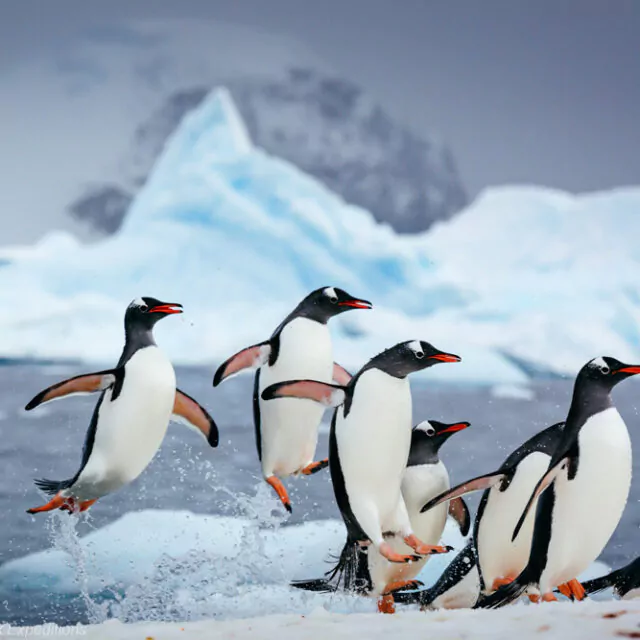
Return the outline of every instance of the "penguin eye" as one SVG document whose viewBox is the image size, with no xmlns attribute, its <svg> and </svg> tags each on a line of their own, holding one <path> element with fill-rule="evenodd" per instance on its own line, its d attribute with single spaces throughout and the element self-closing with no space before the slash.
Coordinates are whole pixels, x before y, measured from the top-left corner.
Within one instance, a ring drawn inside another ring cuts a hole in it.
<svg viewBox="0 0 640 640">
<path fill-rule="evenodd" d="M 602 365 L 600 369 L 603 374 L 607 374 L 610 373 L 610 367 L 606 365 Z"/>
<path fill-rule="evenodd" d="M 430 427 L 426 429 L 425 432 L 428 436 L 433 436 L 435 433 L 435 429 L 432 427 Z"/>
<path fill-rule="evenodd" d="M 337 303 L 338 299 L 336 296 L 329 296 L 329 299 L 332 304 L 333 304 Z"/>
<path fill-rule="evenodd" d="M 419 359 L 425 358 L 423 357 L 425 356 L 424 352 L 420 351 L 416 351 L 418 352 L 415 352 L 415 357 Z"/>
</svg>

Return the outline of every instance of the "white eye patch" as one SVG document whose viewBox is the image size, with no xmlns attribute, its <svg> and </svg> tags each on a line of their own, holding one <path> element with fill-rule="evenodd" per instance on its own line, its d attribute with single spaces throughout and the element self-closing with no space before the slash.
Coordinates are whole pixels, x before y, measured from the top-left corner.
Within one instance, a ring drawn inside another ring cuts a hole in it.
<svg viewBox="0 0 640 640">
<path fill-rule="evenodd" d="M 415 340 L 417 341 L 413 341 L 408 344 L 408 348 L 412 350 L 416 356 L 416 357 L 421 358 L 425 355 L 420 341 Z"/>
<path fill-rule="evenodd" d="M 139 297 L 135 299 L 130 303 L 129 307 L 146 307 L 147 305 L 142 298 Z"/>
<path fill-rule="evenodd" d="M 328 297 L 331 299 L 337 299 L 337 295 L 335 289 L 336 288 L 330 287 L 326 288 L 325 288 L 323 293 Z"/>
<path fill-rule="evenodd" d="M 420 430 L 424 432 L 429 436 L 433 436 L 435 434 L 435 430 L 433 426 L 428 422 L 430 421 L 424 421 L 420 423 L 415 427 L 416 430 Z"/>
</svg>

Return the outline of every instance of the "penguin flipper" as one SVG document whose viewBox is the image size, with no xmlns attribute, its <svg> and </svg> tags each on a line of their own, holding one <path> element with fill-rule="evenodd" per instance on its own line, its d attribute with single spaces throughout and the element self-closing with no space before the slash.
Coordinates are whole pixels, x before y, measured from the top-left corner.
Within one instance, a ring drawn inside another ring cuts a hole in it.
<svg viewBox="0 0 640 640">
<path fill-rule="evenodd" d="M 535 501 L 551 484 L 559 472 L 562 465 L 569 460 L 569 456 L 566 455 L 556 461 L 552 460 L 547 471 L 536 485 L 526 506 L 517 523 L 512 536 L 512 542 L 516 539 L 532 506 Z"/>
<path fill-rule="evenodd" d="M 598 593 L 614 585 L 615 578 L 619 571 L 614 571 L 609 574 L 590 580 L 583 582 L 582 585 L 587 595 Z"/>
<path fill-rule="evenodd" d="M 217 447 L 219 440 L 219 433 L 217 425 L 207 411 L 196 401 L 188 395 L 177 388 L 171 420 L 179 422 L 201 433 L 212 447 Z"/>
<path fill-rule="evenodd" d="M 345 386 L 351 381 L 352 375 L 343 367 L 337 363 L 334 362 L 333 367 L 333 372 L 332 379 L 340 385 Z"/>
<path fill-rule="evenodd" d="M 216 387 L 225 379 L 234 375 L 245 369 L 253 369 L 263 366 L 269 359 L 272 351 L 271 340 L 268 340 L 248 347 L 233 355 L 219 366 L 215 373 L 213 380 L 213 386 Z"/>
<path fill-rule="evenodd" d="M 30 400 L 25 407 L 26 412 L 38 406 L 65 396 L 92 393 L 105 390 L 113 386 L 123 373 L 123 368 L 119 368 L 106 370 L 88 374 L 82 374 L 55 384 L 43 390 Z"/>
<path fill-rule="evenodd" d="M 446 501 L 452 501 L 464 495 L 475 491 L 484 490 L 493 486 L 502 480 L 506 474 L 504 468 L 491 473 L 479 476 L 458 485 L 440 494 L 429 501 L 423 506 L 420 512 L 423 513 Z"/>
<path fill-rule="evenodd" d="M 345 387 L 311 380 L 294 380 L 292 381 L 285 381 L 271 385 L 264 390 L 261 396 L 263 400 L 270 400 L 278 398 L 287 397 L 310 399 L 315 401 L 328 407 L 336 407 L 344 403 L 346 395 Z"/>
<path fill-rule="evenodd" d="M 463 498 L 459 496 L 449 501 L 448 513 L 459 525 L 460 532 L 464 537 L 468 534 L 471 524 L 471 518 L 469 510 Z"/>
</svg>

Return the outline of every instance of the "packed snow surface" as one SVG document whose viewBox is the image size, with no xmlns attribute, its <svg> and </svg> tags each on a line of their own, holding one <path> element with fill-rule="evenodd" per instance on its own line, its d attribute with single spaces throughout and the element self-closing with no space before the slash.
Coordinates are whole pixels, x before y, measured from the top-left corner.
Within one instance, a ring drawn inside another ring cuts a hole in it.
<svg viewBox="0 0 640 640">
<path fill-rule="evenodd" d="M 488 190 L 458 216 L 421 235 L 406 237 L 376 223 L 368 212 L 349 205 L 292 165 L 254 147 L 227 91 L 219 88 L 185 118 L 172 136 L 116 236 L 96 244 L 82 245 L 65 233 L 50 234 L 34 247 L 6 247 L 0 251 L 0 355 L 35 356 L 114 362 L 122 346 L 122 317 L 128 301 L 144 294 L 185 305 L 185 316 L 164 321 L 157 328 L 158 342 L 177 363 L 209 363 L 222 360 L 240 348 L 265 339 L 297 302 L 313 288 L 333 284 L 374 303 L 374 311 L 352 311 L 332 322 L 337 361 L 356 369 L 376 352 L 400 340 L 421 338 L 464 358 L 460 365 L 436 367 L 424 374 L 430 378 L 522 386 L 530 374 L 574 374 L 583 363 L 596 355 L 612 355 L 629 362 L 640 361 L 640 251 L 635 240 L 640 233 L 640 188 L 577 196 L 538 188 L 513 187 Z"/>
<path fill-rule="evenodd" d="M 640 637 L 640 602 L 612 602 L 552 603 L 536 607 L 517 605 L 496 611 L 468 610 L 425 612 L 405 612 L 393 615 L 384 615 L 372 613 L 349 615 L 328 612 L 320 607 L 307 615 L 273 615 L 230 621 L 203 621 L 187 623 L 142 623 L 126 625 L 114 620 L 98 626 L 80 627 L 71 630 L 90 640 L 138 640 L 144 638 L 158 640 L 208 640 L 212 638 L 232 638 L 236 640 L 253 640 L 259 638 L 285 640 L 317 640 L 325 637 L 334 640 L 361 638 L 369 640 L 396 638 L 420 638 L 510 640 L 538 640 L 562 638 L 562 640 L 598 640 L 632 638 Z"/>
</svg>

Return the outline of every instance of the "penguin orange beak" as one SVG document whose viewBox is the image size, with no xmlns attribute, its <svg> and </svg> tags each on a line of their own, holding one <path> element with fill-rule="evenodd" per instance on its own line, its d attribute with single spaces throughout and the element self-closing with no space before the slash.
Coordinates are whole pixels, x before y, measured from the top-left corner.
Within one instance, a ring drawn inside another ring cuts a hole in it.
<svg viewBox="0 0 640 640">
<path fill-rule="evenodd" d="M 470 422 L 459 422 L 461 423 L 456 423 L 449 426 L 441 431 L 440 433 L 452 433 L 460 431 L 465 429 L 470 426 Z"/>
<path fill-rule="evenodd" d="M 148 310 L 148 313 L 178 314 L 183 312 L 182 309 L 182 305 L 178 303 L 163 303 L 165 304 L 158 305 Z"/>
<path fill-rule="evenodd" d="M 638 374 L 640 373 L 640 366 L 625 366 L 613 372 L 614 373 L 627 373 L 631 375 Z"/>
<path fill-rule="evenodd" d="M 354 299 L 338 303 L 339 306 L 346 306 L 361 309 L 372 309 L 372 303 L 368 301 L 364 300 Z"/>
<path fill-rule="evenodd" d="M 444 362 L 449 362 L 453 363 L 461 361 L 461 358 L 457 355 L 445 353 L 440 353 L 435 355 L 429 356 L 431 359 L 435 359 Z"/>
</svg>

